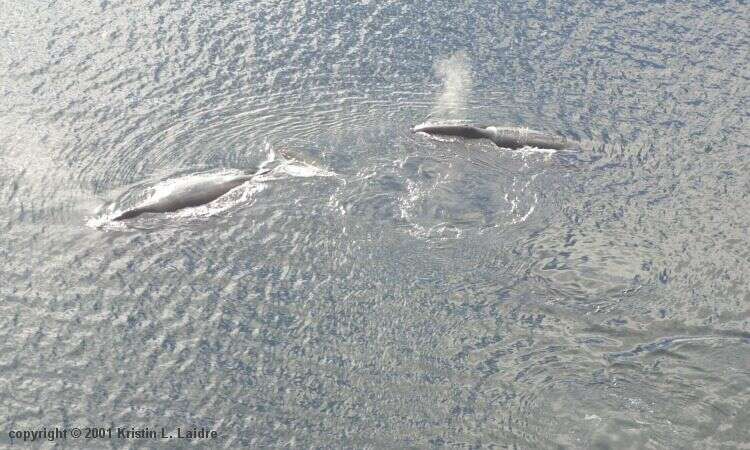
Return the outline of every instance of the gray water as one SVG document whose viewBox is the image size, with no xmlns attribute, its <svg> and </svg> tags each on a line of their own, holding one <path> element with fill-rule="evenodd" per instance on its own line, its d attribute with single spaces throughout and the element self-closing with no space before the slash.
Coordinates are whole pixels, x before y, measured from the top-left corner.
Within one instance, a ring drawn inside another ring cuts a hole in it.
<svg viewBox="0 0 750 450">
<path fill-rule="evenodd" d="M 295 447 L 418 448 L 442 446 L 519 448 L 737 448 L 750 446 L 750 146 L 750 9 L 745 1 L 697 2 L 433 1 L 415 5 L 391 2 L 189 1 L 0 1 L 0 444 L 10 445 L 9 431 L 56 427 L 211 428 L 220 436 L 213 440 L 72 439 L 16 444 L 20 447 Z M 144 218 L 118 227 L 106 226 L 108 210 L 162 181 L 196 173 L 253 168 L 280 155 L 333 176 L 291 176 L 252 185 L 221 211 Z M 502 150 L 489 142 L 431 138 L 409 131 L 414 124 L 436 119 L 462 119 L 486 124 L 523 126 L 558 133 L 582 142 L 576 154 Z"/>
</svg>

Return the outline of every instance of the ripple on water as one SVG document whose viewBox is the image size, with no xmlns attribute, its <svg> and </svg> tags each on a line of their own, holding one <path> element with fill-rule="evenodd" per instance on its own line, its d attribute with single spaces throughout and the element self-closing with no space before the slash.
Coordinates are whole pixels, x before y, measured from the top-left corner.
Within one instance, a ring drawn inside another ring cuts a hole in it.
<svg viewBox="0 0 750 450">
<path fill-rule="evenodd" d="M 204 425 L 219 429 L 224 447 L 384 447 L 473 446 L 605 448 L 740 447 L 748 442 L 747 259 L 747 107 L 746 8 L 738 2 L 544 2 L 436 2 L 430 9 L 406 2 L 108 2 L 97 3 L 5 2 L 0 19 L 0 113 L 0 299 L 0 335 L 3 419 L 18 429 L 73 423 Z M 84 226 L 84 220 L 116 195 L 134 196 L 168 178 L 209 170 L 254 168 L 268 158 L 269 148 L 334 175 L 263 180 L 264 189 L 207 220 L 172 216 L 147 231 L 104 232 Z M 504 151 L 488 143 L 430 139 L 410 132 L 416 123 L 441 118 L 555 131 L 586 143 L 576 155 Z"/>
</svg>

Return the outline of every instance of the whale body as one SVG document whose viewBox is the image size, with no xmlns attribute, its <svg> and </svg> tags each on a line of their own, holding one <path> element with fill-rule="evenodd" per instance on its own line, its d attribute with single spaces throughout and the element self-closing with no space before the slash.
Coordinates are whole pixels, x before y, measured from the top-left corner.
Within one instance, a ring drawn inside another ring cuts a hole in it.
<svg viewBox="0 0 750 450">
<path fill-rule="evenodd" d="M 504 148 L 517 149 L 528 146 L 547 149 L 561 150 L 576 147 L 578 143 L 562 137 L 524 128 L 508 127 L 480 126 L 463 124 L 424 124 L 413 127 L 413 132 L 419 132 L 436 135 L 458 136 L 471 139 L 489 139 L 497 145 Z"/>
<path fill-rule="evenodd" d="M 161 213 L 172 212 L 209 203 L 217 199 L 231 190 L 250 180 L 254 177 L 269 172 L 269 169 L 252 173 L 204 175 L 187 178 L 173 183 L 161 192 L 137 206 L 126 210 L 114 217 L 112 221 L 120 221 L 137 217 L 146 213 Z"/>
</svg>

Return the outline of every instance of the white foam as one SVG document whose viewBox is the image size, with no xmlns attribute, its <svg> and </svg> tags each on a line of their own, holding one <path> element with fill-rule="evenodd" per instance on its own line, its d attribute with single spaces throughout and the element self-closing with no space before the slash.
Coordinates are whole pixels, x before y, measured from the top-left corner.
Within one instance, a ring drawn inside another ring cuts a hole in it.
<svg viewBox="0 0 750 450">
<path fill-rule="evenodd" d="M 534 195 L 534 202 L 531 206 L 529 210 L 521 217 L 517 219 L 512 221 L 513 224 L 517 224 L 525 222 L 531 215 L 533 213 L 538 202 L 538 197 L 536 193 Z"/>
<path fill-rule="evenodd" d="M 548 157 L 553 155 L 557 153 L 558 151 L 554 149 L 549 149 L 526 146 L 519 149 L 512 151 L 515 153 L 523 157 L 539 154 L 544 155 Z"/>
</svg>

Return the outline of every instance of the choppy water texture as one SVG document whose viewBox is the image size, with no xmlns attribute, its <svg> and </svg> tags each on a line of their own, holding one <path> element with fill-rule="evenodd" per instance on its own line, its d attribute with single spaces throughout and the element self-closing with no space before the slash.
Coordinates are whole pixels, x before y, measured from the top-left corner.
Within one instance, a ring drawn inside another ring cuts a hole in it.
<svg viewBox="0 0 750 450">
<path fill-rule="evenodd" d="M 210 447 L 270 446 L 403 448 L 448 445 L 523 448 L 735 448 L 750 445 L 750 287 L 749 9 L 746 2 L 540 2 L 434 1 L 420 5 L 393 2 L 163 1 L 54 2 L 0 0 L 0 397 L 0 442 L 8 443 L 8 430 L 47 426 L 212 427 L 221 435 Z M 262 164 L 275 151 L 333 176 L 285 176 L 234 200 L 231 208 L 197 218 L 178 215 L 143 227 L 91 227 L 112 202 L 176 175 L 248 168 Z M 557 132 L 584 143 L 577 154 L 503 150 L 486 141 L 435 140 L 409 132 L 412 125 L 430 119 L 459 119 Z M 104 441 L 99 446 L 139 446 L 144 442 Z"/>
</svg>

